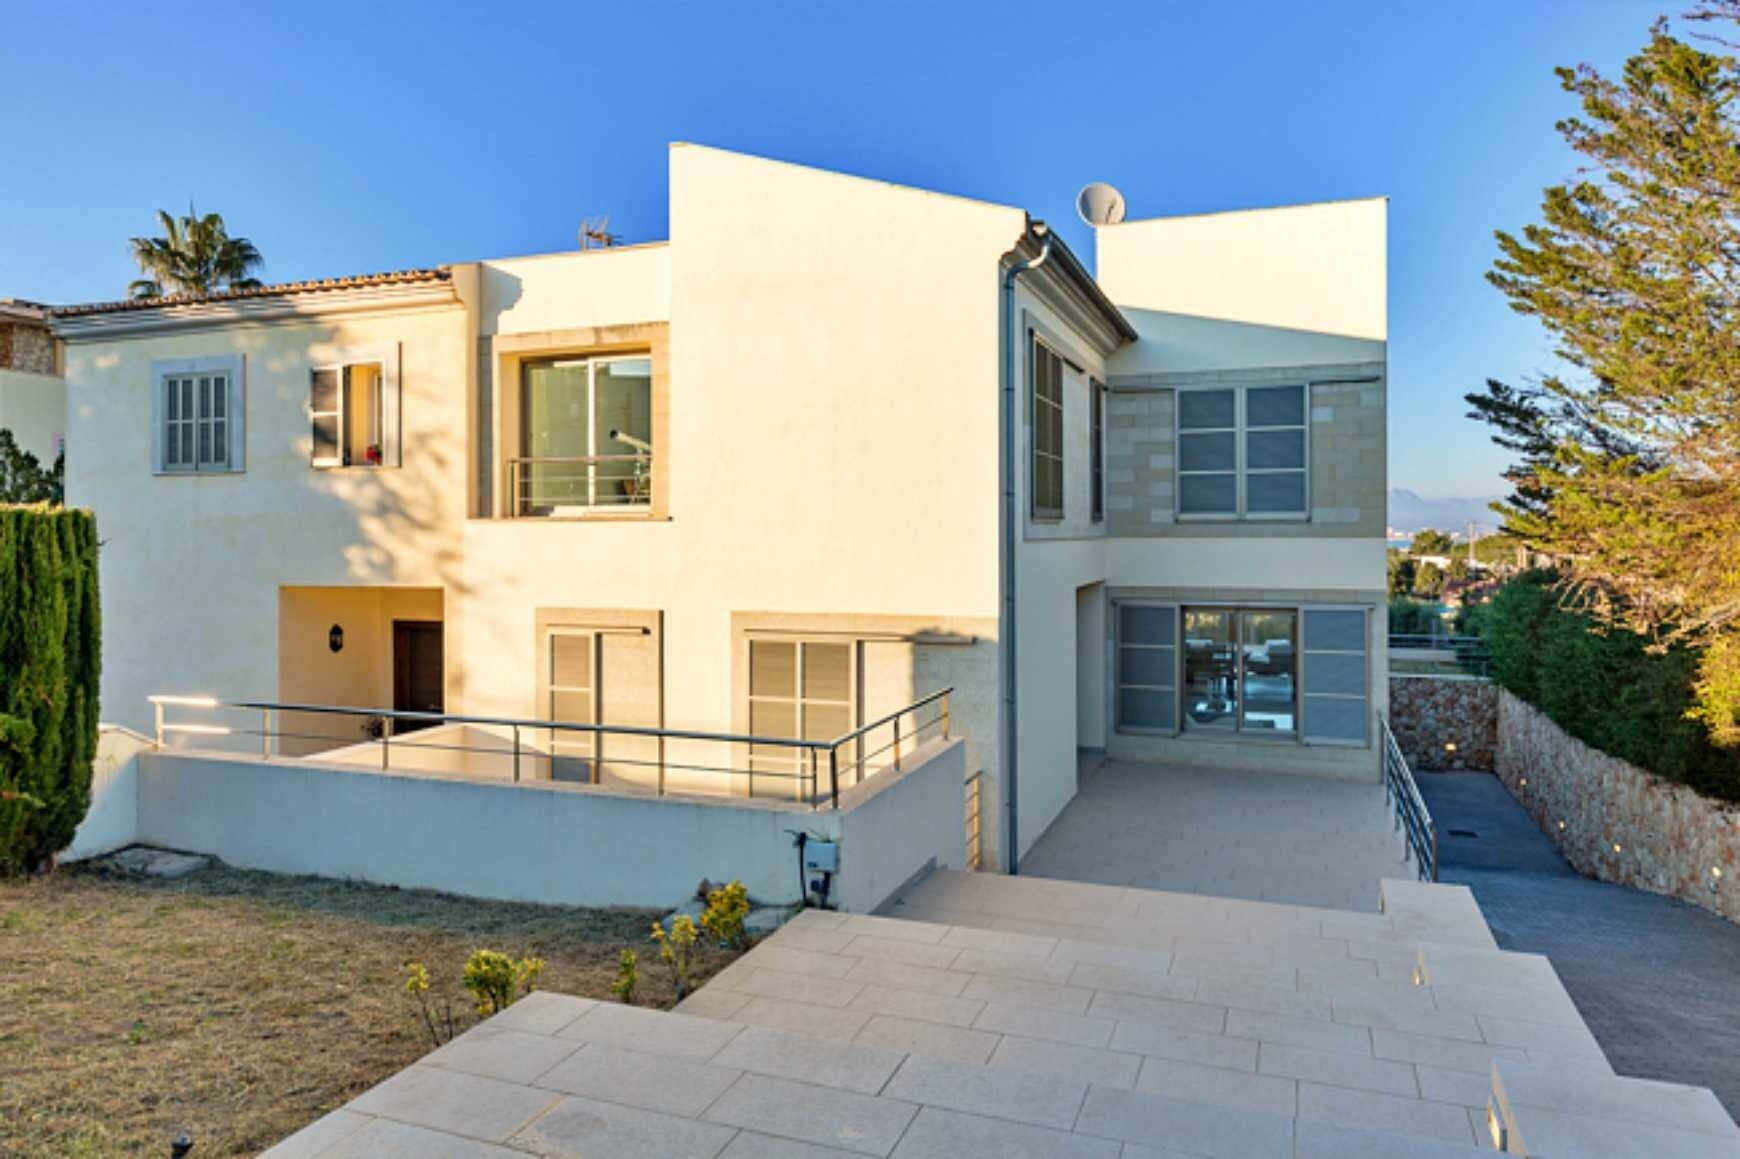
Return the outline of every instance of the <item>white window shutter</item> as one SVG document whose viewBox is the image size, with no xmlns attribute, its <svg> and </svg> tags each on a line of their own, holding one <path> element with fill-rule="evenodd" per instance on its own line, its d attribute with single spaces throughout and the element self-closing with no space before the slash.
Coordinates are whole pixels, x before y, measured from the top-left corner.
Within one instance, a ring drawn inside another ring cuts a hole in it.
<svg viewBox="0 0 1740 1159">
<path fill-rule="evenodd" d="M 401 396 L 400 345 L 393 342 L 384 352 L 382 360 L 381 438 L 382 465 L 392 467 L 402 466 L 401 441 Z"/>
<path fill-rule="evenodd" d="M 245 472 L 246 419 L 245 356 L 237 356 L 228 378 L 227 420 L 228 424 L 228 468 L 231 473 Z"/>
<path fill-rule="evenodd" d="M 153 373 L 150 392 L 150 440 L 151 468 L 154 473 L 161 473 L 165 471 L 164 423 L 165 419 L 165 376 L 160 373 Z"/>
</svg>

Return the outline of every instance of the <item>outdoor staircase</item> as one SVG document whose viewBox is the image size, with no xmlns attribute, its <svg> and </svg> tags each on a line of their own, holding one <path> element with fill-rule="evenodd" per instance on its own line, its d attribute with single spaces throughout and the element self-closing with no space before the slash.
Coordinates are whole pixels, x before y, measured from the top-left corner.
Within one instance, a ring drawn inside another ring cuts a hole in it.
<svg viewBox="0 0 1740 1159">
<path fill-rule="evenodd" d="M 1467 888 L 1385 879 L 1379 912 L 1363 913 L 1036 878 L 938 871 L 907 890 L 881 917 L 806 910 L 668 1013 L 536 992 L 272 1149 L 273 1159 L 411 1154 L 838 1158 L 850 1153 L 909 1159 L 1148 1159 L 1215 1155 L 1240 1159 L 1451 1159 L 1493 1149 L 1554 1159 L 1740 1157 L 1740 1132 L 1709 1090 L 1617 1077 L 1545 957 L 1500 951 Z"/>
<path fill-rule="evenodd" d="M 1360 913 L 1024 877 L 938 871 L 908 890 L 880 917 L 806 911 L 686 1001 L 680 1011 L 759 1027 L 793 1045 L 793 1078 L 851 1064 L 852 1049 L 910 1055 L 876 1096 L 952 1111 L 946 1154 L 975 1155 L 968 1114 L 1060 1133 L 1042 1153 L 1098 1155 L 1089 1140 L 1122 1140 L 1126 1155 L 1283 1156 L 1450 1156 L 1482 1149 L 1563 1159 L 1588 1156 L 1740 1157 L 1740 1131 L 1708 1089 L 1616 1077 L 1546 957 L 1500 951 L 1467 888 L 1386 879 L 1378 913 Z M 815 1039 L 850 1045 L 822 1053 Z"/>
</svg>

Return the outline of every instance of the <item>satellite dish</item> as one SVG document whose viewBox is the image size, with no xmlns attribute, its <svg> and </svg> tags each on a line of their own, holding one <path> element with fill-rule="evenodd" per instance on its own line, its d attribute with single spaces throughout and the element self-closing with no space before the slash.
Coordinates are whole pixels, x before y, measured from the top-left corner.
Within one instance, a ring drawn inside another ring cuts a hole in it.
<svg viewBox="0 0 1740 1159">
<path fill-rule="evenodd" d="M 1082 219 L 1092 227 L 1121 223 L 1125 216 L 1125 203 L 1122 194 L 1108 183 L 1096 182 L 1086 186 L 1077 194 L 1077 210 Z"/>
</svg>

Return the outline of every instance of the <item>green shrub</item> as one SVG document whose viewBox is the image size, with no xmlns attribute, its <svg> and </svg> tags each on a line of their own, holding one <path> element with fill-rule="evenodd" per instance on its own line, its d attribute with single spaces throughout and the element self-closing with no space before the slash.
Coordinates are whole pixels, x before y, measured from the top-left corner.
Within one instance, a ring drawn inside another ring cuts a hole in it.
<svg viewBox="0 0 1740 1159">
<path fill-rule="evenodd" d="M 462 984 L 473 997 L 478 1014 L 486 1017 L 505 1009 L 521 996 L 533 990 L 546 965 L 542 958 L 530 957 L 516 960 L 497 951 L 481 948 L 473 951 L 463 969 Z"/>
<path fill-rule="evenodd" d="M 1648 639 L 1622 630 L 1600 628 L 1588 617 L 1565 607 L 1553 574 L 1529 571 L 1504 585 L 1468 625 L 1488 642 L 1493 678 L 1517 696 L 1535 706 L 1568 733 L 1601 750 L 1710 796 L 1740 801 L 1740 752 L 1711 745 L 1704 724 L 1688 715 L 1693 706 L 1698 654 L 1687 647 L 1653 650 Z"/>
<path fill-rule="evenodd" d="M 96 750 L 100 661 L 100 619 L 95 525 L 89 511 L 0 505 L 0 874 L 42 869 L 68 844 L 88 808 L 92 761 Z"/>
<path fill-rule="evenodd" d="M 624 948 L 620 954 L 617 978 L 610 988 L 612 994 L 623 1004 L 632 1005 L 636 1003 L 639 983 L 638 966 L 638 957 L 632 948 Z"/>
<path fill-rule="evenodd" d="M 739 948 L 746 942 L 745 921 L 751 909 L 745 885 L 738 881 L 734 881 L 720 889 L 709 891 L 707 895 L 707 906 L 700 919 L 700 925 L 717 940 L 720 945 L 730 948 Z"/>
<path fill-rule="evenodd" d="M 660 922 L 651 923 L 651 937 L 660 948 L 660 960 L 665 963 L 671 974 L 676 999 L 680 1001 L 686 996 L 695 944 L 698 938 L 698 930 L 693 920 L 684 913 L 673 918 L 668 934 Z"/>
<path fill-rule="evenodd" d="M 1392 596 L 1389 603 L 1389 632 L 1393 634 L 1414 635 L 1430 635 L 1443 630 L 1443 625 L 1433 604 L 1404 596 Z"/>
</svg>

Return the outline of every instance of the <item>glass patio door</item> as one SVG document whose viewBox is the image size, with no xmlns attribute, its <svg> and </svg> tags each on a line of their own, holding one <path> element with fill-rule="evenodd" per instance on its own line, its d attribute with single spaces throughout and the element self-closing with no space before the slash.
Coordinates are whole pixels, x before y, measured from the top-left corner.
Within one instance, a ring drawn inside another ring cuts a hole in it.
<svg viewBox="0 0 1740 1159">
<path fill-rule="evenodd" d="M 1184 726 L 1191 731 L 1292 734 L 1297 728 L 1297 613 L 1286 609 L 1186 609 L 1184 613 Z"/>
</svg>

